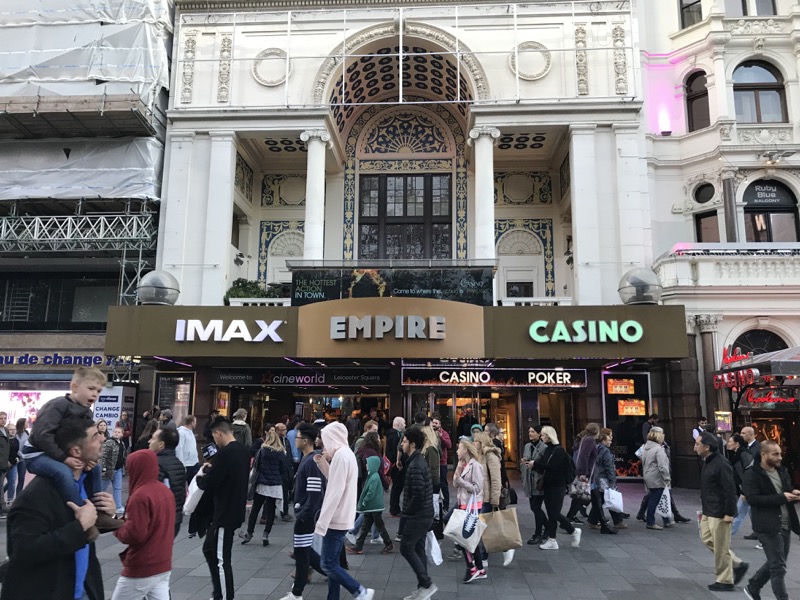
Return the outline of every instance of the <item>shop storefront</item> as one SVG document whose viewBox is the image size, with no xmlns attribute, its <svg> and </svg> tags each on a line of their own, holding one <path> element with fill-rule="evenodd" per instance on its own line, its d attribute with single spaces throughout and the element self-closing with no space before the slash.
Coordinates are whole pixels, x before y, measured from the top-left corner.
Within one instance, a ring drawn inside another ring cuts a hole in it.
<svg viewBox="0 0 800 600">
<path fill-rule="evenodd" d="M 530 424 L 549 423 L 559 430 L 567 447 L 586 422 L 597 421 L 612 427 L 619 443 L 615 450 L 621 475 L 635 475 L 627 461 L 637 441 L 631 437 L 652 410 L 668 415 L 673 397 L 668 385 L 670 362 L 688 354 L 682 307 L 640 306 L 572 307 L 486 307 L 444 300 L 390 297 L 335 300 L 296 307 L 115 307 L 110 310 L 106 353 L 131 352 L 154 365 L 160 377 L 191 378 L 183 388 L 191 397 L 176 389 L 172 395 L 201 419 L 214 407 L 229 415 L 238 408 L 246 408 L 255 429 L 289 414 L 309 417 L 320 412 L 331 418 L 346 418 L 354 410 L 366 413 L 374 407 L 390 426 L 392 416 L 402 415 L 409 421 L 415 413 L 440 414 L 443 426 L 457 437 L 459 420 L 470 410 L 481 423 L 495 422 L 505 431 L 509 464 L 516 464 Z M 158 384 L 158 404 L 174 402 L 168 387 Z"/>
</svg>

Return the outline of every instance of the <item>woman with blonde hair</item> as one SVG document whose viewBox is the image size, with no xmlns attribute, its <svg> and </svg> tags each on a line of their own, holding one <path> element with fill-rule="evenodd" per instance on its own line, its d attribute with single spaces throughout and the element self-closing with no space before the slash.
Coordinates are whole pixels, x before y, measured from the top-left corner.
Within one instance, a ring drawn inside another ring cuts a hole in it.
<svg viewBox="0 0 800 600">
<path fill-rule="evenodd" d="M 656 530 L 663 530 L 662 526 L 657 525 L 655 521 L 655 512 L 665 488 L 669 488 L 671 484 L 671 478 L 669 462 L 666 452 L 662 445 L 664 441 L 664 433 L 662 428 L 655 426 L 650 429 L 647 437 L 647 441 L 643 448 L 642 457 L 642 472 L 645 485 L 648 491 L 648 501 L 646 517 L 646 528 Z M 672 523 L 669 519 L 663 518 L 664 527 L 671 527 Z"/>
<path fill-rule="evenodd" d="M 458 461 L 453 478 L 453 484 L 456 489 L 457 507 L 464 510 L 474 494 L 479 511 L 482 507 L 484 488 L 484 470 L 480 460 L 481 453 L 476 444 L 462 439 L 458 445 L 457 454 Z M 479 545 L 474 554 L 469 552 L 465 549 L 461 548 L 467 567 L 463 582 L 468 583 L 480 579 L 486 579 L 487 575 L 481 557 L 483 546 Z"/>
<path fill-rule="evenodd" d="M 434 495 L 438 495 L 440 491 L 440 470 L 439 466 L 441 454 L 438 437 L 436 433 L 429 424 L 421 428 L 425 438 L 422 450 L 422 453 L 428 465 L 431 477 L 432 487 Z"/>
<path fill-rule="evenodd" d="M 502 452 L 494 443 L 489 434 L 484 431 L 474 433 L 473 438 L 474 442 L 482 454 L 484 470 L 484 499 L 489 501 L 484 503 L 482 512 L 490 512 L 494 510 L 499 510 L 501 490 L 503 486 L 502 461 Z M 504 559 L 503 566 L 508 566 L 513 559 L 514 549 L 503 552 Z M 488 560 L 488 556 L 484 555 L 484 560 Z"/>
<path fill-rule="evenodd" d="M 269 544 L 269 537 L 275 518 L 277 501 L 283 501 L 283 483 L 287 474 L 287 464 L 284 446 L 279 436 L 275 430 L 271 430 L 265 435 L 265 440 L 254 458 L 253 468 L 257 473 L 252 506 L 248 521 L 247 533 L 238 533 L 243 540 L 242 545 L 251 542 L 260 511 L 264 505 L 266 522 L 262 540 L 264 547 Z"/>
<path fill-rule="evenodd" d="M 571 459 L 560 444 L 555 429 L 550 426 L 543 426 L 541 432 L 541 438 L 546 446 L 544 454 L 530 465 L 534 470 L 543 474 L 542 481 L 545 508 L 547 512 L 547 519 L 545 535 L 547 539 L 538 548 L 545 550 L 558 550 L 559 546 L 556 537 L 556 529 L 559 524 L 572 536 L 572 547 L 579 548 L 582 530 L 574 527 L 571 523 L 561 512 L 562 507 L 567 488 L 572 479 L 572 470 Z"/>
</svg>

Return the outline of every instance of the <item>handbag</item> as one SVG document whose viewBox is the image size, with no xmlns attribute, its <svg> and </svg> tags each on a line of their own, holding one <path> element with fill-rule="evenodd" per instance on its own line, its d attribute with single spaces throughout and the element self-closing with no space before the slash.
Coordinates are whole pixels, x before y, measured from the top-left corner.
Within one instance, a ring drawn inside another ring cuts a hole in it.
<svg viewBox="0 0 800 600">
<path fill-rule="evenodd" d="M 579 475 L 569 484 L 568 491 L 570 497 L 580 500 L 584 502 L 589 502 L 591 498 L 591 485 L 588 480 L 584 481 Z"/>
<path fill-rule="evenodd" d="M 620 492 L 611 488 L 606 488 L 603 493 L 604 495 L 604 507 L 611 511 L 619 513 L 624 512 L 623 507 L 623 498 Z"/>
<path fill-rule="evenodd" d="M 655 511 L 656 516 L 658 516 L 667 521 L 673 520 L 673 514 L 671 508 L 671 498 L 669 488 L 665 488 L 660 498 Z"/>
<path fill-rule="evenodd" d="M 248 489 L 247 500 L 250 501 L 253 499 L 257 485 L 258 478 L 259 472 L 259 460 L 261 451 L 259 450 L 256 456 L 248 478 Z"/>
<path fill-rule="evenodd" d="M 511 497 L 509 488 L 503 487 L 502 486 L 500 494 L 499 507 L 502 511 L 503 510 L 508 507 L 511 503 Z"/>
<path fill-rule="evenodd" d="M 429 561 L 438 566 L 442 564 L 443 560 L 440 546 L 433 532 L 429 531 L 426 535 L 426 541 L 425 545 L 426 551 L 426 555 Z"/>
<path fill-rule="evenodd" d="M 200 489 L 196 481 L 198 476 L 203 476 L 204 474 L 201 470 L 191 481 L 187 490 L 185 501 L 183 507 L 183 511 L 185 515 L 191 515 L 194 511 L 203 495 L 204 490 Z"/>
<path fill-rule="evenodd" d="M 470 552 L 474 552 L 477 547 L 486 528 L 486 523 L 478 517 L 477 503 L 473 494 L 466 506 L 466 510 L 458 509 L 453 510 L 452 514 L 444 530 L 444 537 L 465 548 Z"/>
<path fill-rule="evenodd" d="M 494 511 L 481 515 L 481 519 L 486 523 L 486 529 L 483 534 L 482 541 L 486 549 L 487 553 L 501 552 L 522 547 L 522 540 L 518 522 L 517 513 L 515 508 L 511 508 L 504 510 Z"/>
</svg>

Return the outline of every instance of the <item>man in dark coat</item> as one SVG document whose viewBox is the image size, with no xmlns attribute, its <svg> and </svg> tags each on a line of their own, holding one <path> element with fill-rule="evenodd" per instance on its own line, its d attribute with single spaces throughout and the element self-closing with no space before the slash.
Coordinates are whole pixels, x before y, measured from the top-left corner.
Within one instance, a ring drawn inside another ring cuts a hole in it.
<svg viewBox="0 0 800 600">
<path fill-rule="evenodd" d="M 99 493 L 94 497 L 95 504 L 87 500 L 79 507 L 72 503 L 65 503 L 53 481 L 43 476 L 37 476 L 19 495 L 9 514 L 7 533 L 8 569 L 0 596 L 4 600 L 75 600 L 101 600 L 105 599 L 101 569 L 96 555 L 94 542 L 87 539 L 87 531 L 96 524 L 98 510 L 113 516 L 116 509 L 111 494 Z M 101 459 L 103 438 L 92 421 L 75 417 L 64 419 L 55 435 L 55 442 L 62 451 L 86 464 L 92 462 L 96 463 Z M 77 487 L 85 497 L 83 468 L 73 471 Z"/>
<path fill-rule="evenodd" d="M 473 409 L 470 407 L 466 407 L 464 415 L 459 420 L 457 426 L 457 434 L 459 438 L 464 437 L 471 437 L 471 427 L 476 424 L 480 424 L 478 420 L 473 414 Z"/>
<path fill-rule="evenodd" d="M 781 465 L 782 455 L 780 447 L 774 441 L 766 441 L 761 444 L 761 459 L 745 470 L 742 485 L 742 489 L 751 507 L 752 524 L 768 560 L 750 579 L 744 591 L 750 600 L 760 600 L 760 590 L 770 581 L 776 600 L 789 600 L 785 583 L 786 563 L 789 554 L 791 532 L 800 535 L 800 522 L 794 505 L 800 501 L 800 490 L 793 489 L 787 469 Z"/>
<path fill-rule="evenodd" d="M 704 462 L 701 474 L 701 497 L 702 511 L 700 523 L 700 536 L 703 543 L 714 554 L 716 581 L 708 586 L 711 591 L 733 591 L 735 586 L 744 576 L 748 568 L 748 563 L 744 562 L 730 550 L 731 534 L 731 527 L 736 514 L 737 495 L 731 464 L 720 454 L 716 435 L 704 431 L 696 440 L 694 447 L 696 453 Z"/>
<path fill-rule="evenodd" d="M 175 500 L 176 512 L 174 526 L 174 536 L 176 537 L 180 530 L 182 519 L 187 487 L 185 475 L 186 469 L 176 455 L 176 450 L 180 437 L 176 429 L 168 428 L 163 428 L 155 431 L 149 443 L 149 449 L 157 454 L 159 470 L 158 479 L 169 487 L 173 494 Z"/>
</svg>

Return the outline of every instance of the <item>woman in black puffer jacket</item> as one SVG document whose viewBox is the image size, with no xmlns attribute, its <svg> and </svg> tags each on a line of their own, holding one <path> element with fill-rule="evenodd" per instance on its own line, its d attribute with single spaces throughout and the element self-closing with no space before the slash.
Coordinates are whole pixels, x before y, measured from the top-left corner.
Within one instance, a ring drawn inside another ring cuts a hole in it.
<svg viewBox="0 0 800 600">
<path fill-rule="evenodd" d="M 617 477 L 615 467 L 614 457 L 610 449 L 613 438 L 612 430 L 605 428 L 601 428 L 597 440 L 597 457 L 595 462 L 594 475 L 592 483 L 592 507 L 588 520 L 591 527 L 600 529 L 603 534 L 616 533 L 615 529 L 627 528 L 621 513 L 609 510 L 615 530 L 611 528 L 603 513 L 604 493 L 608 488 L 616 490 L 616 481 Z"/>
<path fill-rule="evenodd" d="M 241 544 L 246 544 L 251 541 L 261 508 L 265 506 L 265 512 L 266 524 L 262 539 L 263 546 L 267 546 L 269 542 L 268 538 L 274 522 L 277 502 L 283 500 L 283 483 L 287 475 L 287 467 L 284 446 L 274 429 L 267 433 L 265 440 L 255 457 L 254 466 L 258 472 L 253 503 L 249 517 L 247 533 L 238 533 L 243 540 Z"/>
</svg>

